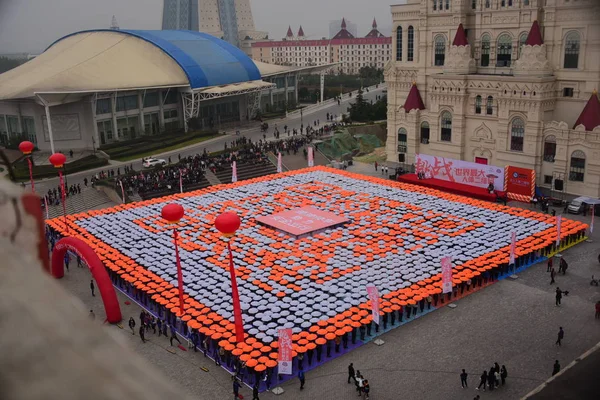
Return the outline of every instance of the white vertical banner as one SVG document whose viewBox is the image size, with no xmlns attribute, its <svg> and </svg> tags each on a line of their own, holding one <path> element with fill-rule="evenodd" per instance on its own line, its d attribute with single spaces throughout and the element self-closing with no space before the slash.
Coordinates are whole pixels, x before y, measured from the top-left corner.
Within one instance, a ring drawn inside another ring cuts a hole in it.
<svg viewBox="0 0 600 400">
<path fill-rule="evenodd" d="M 556 246 L 558 246 L 560 245 L 561 227 L 561 221 L 562 219 L 560 215 L 557 215 L 556 218 L 557 237 L 556 242 Z"/>
<path fill-rule="evenodd" d="M 231 177 L 232 182 L 236 182 L 238 181 L 237 174 L 237 166 L 236 161 L 233 161 L 232 166 L 232 179 Z"/>
<path fill-rule="evenodd" d="M 367 285 L 366 288 L 368 296 L 371 302 L 372 314 L 372 318 L 374 323 L 375 322 L 378 326 L 379 324 L 380 315 L 379 310 L 379 295 L 378 290 L 375 286 L 371 285 Z"/>
<path fill-rule="evenodd" d="M 179 173 L 179 179 L 180 193 L 183 193 L 182 175 L 182 170 L 180 168 Z"/>
<path fill-rule="evenodd" d="M 48 196 L 44 195 L 44 200 L 46 215 L 46 219 L 49 219 L 49 215 L 48 204 L 47 197 Z"/>
<path fill-rule="evenodd" d="M 126 203 L 125 195 L 124 190 L 124 188 L 121 180 L 119 180 L 119 184 L 121 188 L 122 193 L 122 197 L 123 203 Z"/>
<path fill-rule="evenodd" d="M 442 277 L 442 283 L 443 293 L 452 293 L 452 268 L 451 257 L 445 257 L 441 259 Z"/>
<path fill-rule="evenodd" d="M 282 171 L 282 155 L 279 151 L 277 159 L 277 173 L 281 173 Z"/>
<path fill-rule="evenodd" d="M 595 206 L 596 205 L 592 205 L 591 214 L 590 232 L 590 236 L 593 232 L 594 226 Z"/>
<path fill-rule="evenodd" d="M 278 329 L 278 374 L 292 375 L 292 368 L 293 360 L 292 353 L 293 349 L 292 336 L 292 328 L 287 328 L 283 329 Z"/>
<path fill-rule="evenodd" d="M 516 232 L 512 231 L 514 232 L 511 232 L 511 237 L 510 252 L 510 256 L 509 265 L 514 265 L 515 263 L 516 240 Z"/>
<path fill-rule="evenodd" d="M 308 149 L 308 167 L 313 167 L 314 165 L 314 151 L 312 146 L 309 146 Z"/>
</svg>

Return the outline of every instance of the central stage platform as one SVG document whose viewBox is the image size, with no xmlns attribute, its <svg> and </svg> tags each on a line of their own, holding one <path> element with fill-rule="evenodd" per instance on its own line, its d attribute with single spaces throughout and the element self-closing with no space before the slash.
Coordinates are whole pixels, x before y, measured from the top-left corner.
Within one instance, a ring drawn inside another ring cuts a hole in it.
<svg viewBox="0 0 600 400">
<path fill-rule="evenodd" d="M 490 193 L 484 188 L 452 182 L 442 180 L 433 178 L 425 179 L 418 179 L 417 174 L 406 174 L 398 177 L 398 181 L 402 182 L 431 188 L 454 194 L 462 195 L 468 197 L 487 201 L 496 202 L 498 196 L 504 199 L 506 193 L 502 191 L 495 191 L 494 193 Z"/>
</svg>

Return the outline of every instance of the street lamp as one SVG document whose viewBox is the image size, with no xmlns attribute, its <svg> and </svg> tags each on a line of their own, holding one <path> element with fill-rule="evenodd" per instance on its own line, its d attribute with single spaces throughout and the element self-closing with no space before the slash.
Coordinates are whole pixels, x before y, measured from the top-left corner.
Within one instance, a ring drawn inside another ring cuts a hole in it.
<svg viewBox="0 0 600 400">
<path fill-rule="evenodd" d="M 239 217 L 234 212 L 225 212 L 217 217 L 215 220 L 215 226 L 222 234 L 227 242 L 229 257 L 231 283 L 232 293 L 232 297 L 236 338 L 236 342 L 240 343 L 244 342 L 244 334 L 242 316 L 238 291 L 234 265 L 231 247 L 231 241 L 235 233 L 240 226 L 241 222 Z"/>
<path fill-rule="evenodd" d="M 34 186 L 33 172 L 32 169 L 33 167 L 31 159 L 32 158 L 31 154 L 34 148 L 35 147 L 33 143 L 29 141 L 24 141 L 19 144 L 19 149 L 24 155 L 29 156 L 27 159 L 29 170 L 30 179 L 32 192 L 35 193 Z"/>
<path fill-rule="evenodd" d="M 61 153 L 53 153 L 49 158 L 50 163 L 56 168 L 58 169 L 61 191 L 61 200 L 63 208 L 63 215 L 64 219 L 65 229 L 68 234 L 69 228 L 67 221 L 66 212 L 66 198 L 65 185 L 62 170 L 61 170 L 66 162 L 66 156 Z"/>
<path fill-rule="evenodd" d="M 183 279 L 178 247 L 178 236 L 177 225 L 184 215 L 184 208 L 178 204 L 169 204 L 162 207 L 161 214 L 162 218 L 166 220 L 168 224 L 173 224 L 173 235 L 175 247 L 175 252 L 177 272 L 180 307 L 180 311 L 179 315 L 183 315 L 185 312 L 184 308 L 183 289 Z"/>
</svg>

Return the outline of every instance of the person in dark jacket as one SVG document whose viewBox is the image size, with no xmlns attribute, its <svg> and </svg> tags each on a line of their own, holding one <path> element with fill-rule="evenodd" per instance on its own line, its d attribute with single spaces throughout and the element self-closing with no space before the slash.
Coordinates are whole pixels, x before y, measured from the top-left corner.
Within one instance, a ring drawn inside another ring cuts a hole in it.
<svg viewBox="0 0 600 400">
<path fill-rule="evenodd" d="M 233 383 L 233 389 L 234 399 L 238 399 L 239 397 L 239 390 L 241 385 L 235 377 L 232 377 Z"/>
<path fill-rule="evenodd" d="M 557 336 L 557 341 L 554 343 L 556 344 L 560 346 L 561 346 L 561 342 L 564 337 L 564 331 L 562 327 L 560 327 Z"/>
<path fill-rule="evenodd" d="M 353 365 L 353 363 L 349 363 L 351 364 L 348 367 L 348 383 L 350 383 L 351 379 L 355 381 L 356 381 L 355 375 L 355 371 Z"/>
<path fill-rule="evenodd" d="M 488 373 L 488 388 L 491 390 L 489 391 L 493 391 L 495 387 L 495 371 L 494 367 L 491 367 Z"/>
<path fill-rule="evenodd" d="M 556 375 L 561 369 L 561 367 L 558 360 L 555 360 L 555 362 L 553 366 L 553 369 L 552 376 Z"/>
<path fill-rule="evenodd" d="M 556 306 L 560 306 L 562 297 L 562 292 L 559 287 L 557 287 L 555 293 L 556 293 L 555 298 L 555 304 Z"/>
<path fill-rule="evenodd" d="M 260 400 L 259 397 L 258 383 L 256 383 L 253 387 L 253 395 L 252 400 Z"/>
<path fill-rule="evenodd" d="M 486 384 L 488 379 L 487 372 L 485 369 L 480 377 L 480 383 L 476 390 L 479 390 L 483 385 L 483 391 L 486 391 Z"/>
<path fill-rule="evenodd" d="M 132 332 L 132 335 L 135 335 L 135 330 L 134 332 L 135 324 L 136 324 L 134 319 L 132 318 L 134 317 L 130 317 L 129 322 L 129 324 L 128 322 L 130 328 Z"/>
<path fill-rule="evenodd" d="M 462 369 L 462 373 L 460 375 L 461 383 L 461 387 L 464 388 L 468 388 L 467 379 L 468 375 L 465 370 L 466 369 Z"/>
<path fill-rule="evenodd" d="M 502 365 L 500 372 L 501 380 L 502 385 L 505 385 L 507 376 L 507 370 L 505 366 L 506 365 Z"/>
</svg>

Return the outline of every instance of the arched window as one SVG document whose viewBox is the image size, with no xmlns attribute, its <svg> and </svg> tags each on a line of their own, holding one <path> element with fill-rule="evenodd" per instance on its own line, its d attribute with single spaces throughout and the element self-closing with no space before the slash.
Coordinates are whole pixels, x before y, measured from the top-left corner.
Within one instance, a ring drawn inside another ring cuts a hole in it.
<svg viewBox="0 0 600 400">
<path fill-rule="evenodd" d="M 555 161 L 556 149 L 556 139 L 554 135 L 547 136 L 544 142 L 544 148 L 543 161 L 552 163 Z"/>
<path fill-rule="evenodd" d="M 486 107 L 486 114 L 489 115 L 493 115 L 493 98 L 492 96 L 488 96 L 487 98 Z"/>
<path fill-rule="evenodd" d="M 476 9 L 477 5 L 477 0 L 471 0 L 471 7 L 474 11 Z"/>
<path fill-rule="evenodd" d="M 490 5 L 491 1 L 489 0 L 485 0 L 485 8 L 490 8 Z"/>
<path fill-rule="evenodd" d="M 524 122 L 521 118 L 517 117 L 512 120 L 511 127 L 511 138 L 510 151 L 517 151 L 522 152 L 523 150 L 524 138 L 525 126 Z"/>
<path fill-rule="evenodd" d="M 408 38 L 407 61 L 413 61 L 414 57 L 414 29 L 412 25 L 408 27 Z"/>
<path fill-rule="evenodd" d="M 479 95 L 477 95 L 475 99 L 475 113 L 477 114 L 481 114 L 482 101 L 482 97 Z"/>
<path fill-rule="evenodd" d="M 510 67 L 511 63 L 512 47 L 512 39 L 509 34 L 505 33 L 498 38 L 496 50 L 497 54 L 496 67 Z"/>
<path fill-rule="evenodd" d="M 402 36 L 403 34 L 401 25 L 397 27 L 396 38 L 396 61 L 402 61 Z"/>
<path fill-rule="evenodd" d="M 437 0 L 433 0 L 433 9 L 434 11 L 437 10 Z"/>
<path fill-rule="evenodd" d="M 518 56 L 520 59 L 522 52 L 521 54 L 522 48 L 526 42 L 528 37 L 528 33 L 527 32 L 523 32 L 519 37 L 519 45 Z"/>
<path fill-rule="evenodd" d="M 450 112 L 448 111 L 444 111 L 441 116 L 441 141 L 451 142 L 452 136 L 452 116 Z"/>
<path fill-rule="evenodd" d="M 449 10 L 449 6 L 450 0 L 445 0 L 445 9 L 448 10 Z"/>
<path fill-rule="evenodd" d="M 399 153 L 406 153 L 407 151 L 407 132 L 405 128 L 399 128 L 398 133 L 398 138 L 397 149 Z"/>
<path fill-rule="evenodd" d="M 565 39 L 564 68 L 578 68 L 578 63 L 580 48 L 580 34 L 575 31 L 568 33 Z"/>
<path fill-rule="evenodd" d="M 489 66 L 490 48 L 490 44 L 491 40 L 490 35 L 486 34 L 485 33 L 482 37 L 481 42 L 481 67 L 485 67 Z"/>
<path fill-rule="evenodd" d="M 421 123 L 420 132 L 420 142 L 423 144 L 429 144 L 430 134 L 430 130 L 429 123 L 425 121 Z"/>
<path fill-rule="evenodd" d="M 577 150 L 572 153 L 570 163 L 570 167 L 569 180 L 573 181 L 582 182 L 584 181 L 585 167 L 586 155 L 581 151 Z"/>
<path fill-rule="evenodd" d="M 444 65 L 445 57 L 445 52 L 446 44 L 445 37 L 441 35 L 437 35 L 434 41 L 434 65 L 437 66 L 442 66 Z"/>
</svg>

